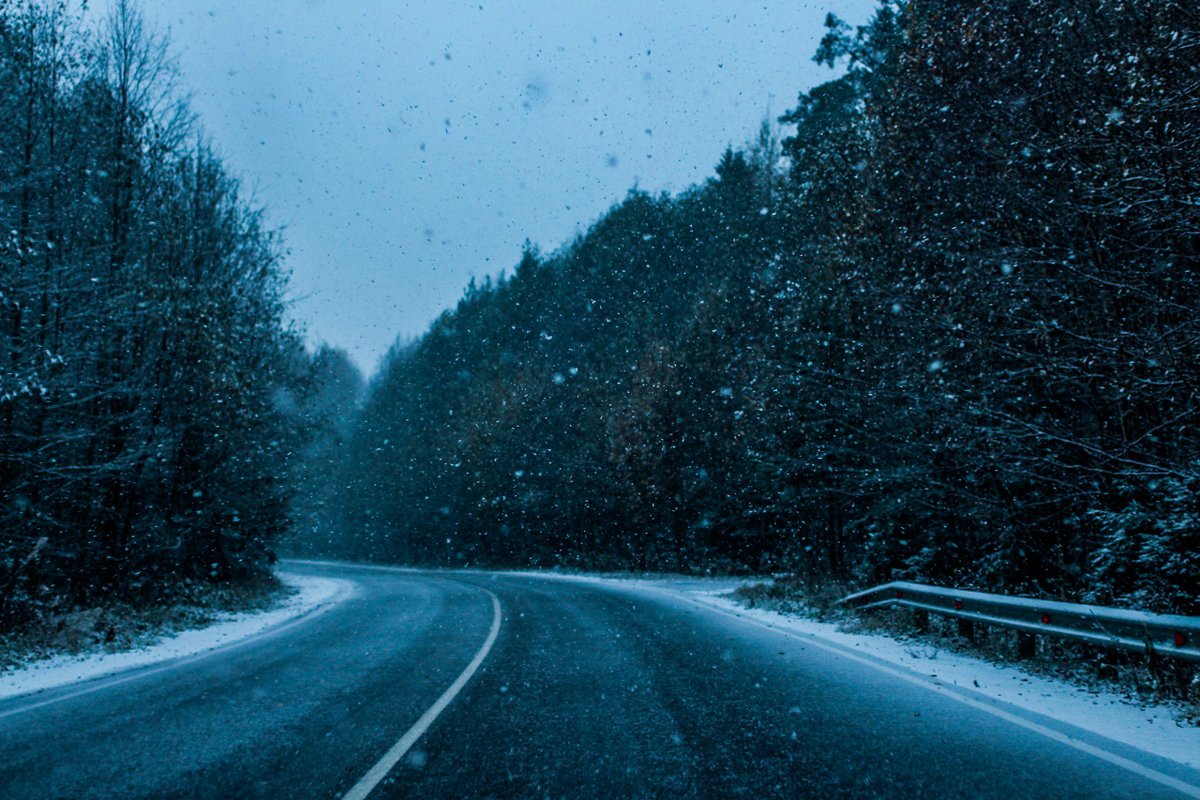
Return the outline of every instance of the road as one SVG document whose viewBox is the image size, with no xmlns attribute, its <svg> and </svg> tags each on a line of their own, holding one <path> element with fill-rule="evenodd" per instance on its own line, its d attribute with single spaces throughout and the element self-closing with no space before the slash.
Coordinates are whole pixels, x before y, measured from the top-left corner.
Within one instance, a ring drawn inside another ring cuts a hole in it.
<svg viewBox="0 0 1200 800">
<path fill-rule="evenodd" d="M 1044 719 L 1033 722 L 1088 744 L 1073 746 L 889 671 L 666 593 L 494 573 L 424 573 L 307 564 L 304 572 L 354 579 L 359 591 L 334 609 L 253 640 L 135 676 L 0 702 L 0 799 L 156 798 L 419 798 L 1081 798 L 1176 798 L 1189 796 L 1161 780 L 1200 786 L 1198 773 Z M 393 767 L 385 757 L 408 732 L 409 742 Z M 1133 765 L 1129 769 L 1085 751 L 1090 747 Z"/>
</svg>

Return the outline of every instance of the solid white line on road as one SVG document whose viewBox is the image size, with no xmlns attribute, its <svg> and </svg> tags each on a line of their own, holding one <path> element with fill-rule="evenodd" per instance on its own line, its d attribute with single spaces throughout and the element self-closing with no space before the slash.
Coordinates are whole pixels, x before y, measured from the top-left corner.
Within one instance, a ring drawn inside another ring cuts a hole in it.
<svg viewBox="0 0 1200 800">
<path fill-rule="evenodd" d="M 944 685 L 930 682 L 920 676 L 887 666 L 872 659 L 863 657 L 823 641 L 814 635 L 795 632 L 716 606 L 688 598 L 695 605 L 760 626 L 893 676 L 994 716 L 1077 750 L 1095 757 L 1177 791 L 1188 797 L 1200 799 L 1200 787 L 1173 777 L 1033 721 L 1003 710 L 970 696 L 958 692 Z"/>
<path fill-rule="evenodd" d="M 479 587 L 491 597 L 493 608 L 493 621 L 487 638 L 472 660 L 454 682 L 381 759 L 343 796 L 342 800 L 365 800 L 371 792 L 388 774 L 427 730 L 440 714 L 454 699 L 479 668 L 497 639 L 501 627 L 502 611 L 500 601 L 494 593 Z"/>
</svg>

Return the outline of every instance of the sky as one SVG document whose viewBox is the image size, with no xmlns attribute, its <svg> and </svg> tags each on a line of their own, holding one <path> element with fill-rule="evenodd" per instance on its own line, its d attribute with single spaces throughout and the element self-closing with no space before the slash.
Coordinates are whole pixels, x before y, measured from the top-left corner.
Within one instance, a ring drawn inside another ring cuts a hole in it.
<svg viewBox="0 0 1200 800">
<path fill-rule="evenodd" d="M 715 0 L 498 0 L 405 2 L 390 0 L 143 0 L 146 18 L 167 35 L 202 128 L 253 204 L 267 208 L 267 225 L 282 229 L 290 275 L 290 313 L 313 347 L 323 343 L 345 349 L 364 372 L 372 373 L 392 342 L 422 334 L 440 313 L 456 304 L 469 280 L 513 270 L 526 238 L 549 254 L 582 233 L 634 186 L 652 192 L 678 192 L 710 176 L 725 147 L 751 142 L 762 121 L 793 109 L 800 92 L 834 76 L 812 61 L 829 10 L 854 25 L 868 22 L 876 0 L 777 1 Z"/>
</svg>

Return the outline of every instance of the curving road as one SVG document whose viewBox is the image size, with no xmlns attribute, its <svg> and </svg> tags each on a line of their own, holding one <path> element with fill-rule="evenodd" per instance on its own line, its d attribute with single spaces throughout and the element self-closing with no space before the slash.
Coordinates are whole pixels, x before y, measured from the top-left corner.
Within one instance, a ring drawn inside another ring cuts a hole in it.
<svg viewBox="0 0 1200 800">
<path fill-rule="evenodd" d="M 1200 774 L 1029 713 L 1000 708 L 999 716 L 961 690 L 935 690 L 931 683 L 661 592 L 498 573 L 426 573 L 331 565 L 293 564 L 288 569 L 355 580 L 357 595 L 333 609 L 269 634 L 168 667 L 0 703 L 0 799 L 156 798 L 699 798 L 1131 798 L 1200 796 Z"/>
</svg>

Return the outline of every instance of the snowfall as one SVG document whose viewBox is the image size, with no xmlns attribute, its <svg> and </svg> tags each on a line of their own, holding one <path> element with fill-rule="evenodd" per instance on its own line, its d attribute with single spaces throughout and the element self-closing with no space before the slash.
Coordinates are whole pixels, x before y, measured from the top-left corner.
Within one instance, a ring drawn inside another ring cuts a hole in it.
<svg viewBox="0 0 1200 800">
<path fill-rule="evenodd" d="M 676 578 L 619 578 L 525 572 L 521 574 L 664 593 L 783 632 L 858 661 L 870 663 L 908 680 L 920 680 L 935 690 L 958 686 L 971 696 L 1060 721 L 1196 769 L 1200 769 L 1200 727 L 1181 721 L 1179 709 L 1135 701 L 1114 691 L 1079 686 L 916 641 L 840 630 L 838 625 L 762 609 L 748 609 L 727 595 L 744 581 L 724 579 Z M 125 652 L 51 658 L 0 674 L 0 699 L 62 687 L 157 664 L 172 663 L 280 628 L 328 609 L 354 594 L 354 584 L 348 581 L 282 572 L 278 576 L 295 591 L 280 605 L 266 612 L 224 615 L 211 626 L 174 635 L 149 646 Z"/>
<path fill-rule="evenodd" d="M 835 623 L 820 622 L 803 616 L 762 609 L 749 609 L 727 595 L 748 581 L 683 577 L 637 579 L 562 575 L 560 579 L 603 584 L 631 585 L 688 599 L 701 606 L 728 613 L 758 624 L 784 631 L 817 646 L 878 667 L 907 680 L 915 680 L 976 705 L 986 705 L 1003 713 L 1004 706 L 1054 719 L 1194 769 L 1200 769 L 1200 726 L 1182 721 L 1181 709 L 1137 701 L 1114 691 L 1081 686 L 1022 670 L 1019 666 L 998 664 L 915 640 L 898 639 L 882 634 L 845 632 Z"/>
<path fill-rule="evenodd" d="M 276 575 L 293 590 L 287 598 L 269 611 L 217 614 L 214 623 L 203 628 L 185 631 L 162 639 L 153 644 L 121 652 L 58 656 L 37 661 L 12 671 L 0 671 L 0 699 L 23 695 L 84 682 L 151 665 L 177 661 L 244 640 L 330 608 L 353 593 L 353 583 L 281 571 Z"/>
</svg>

